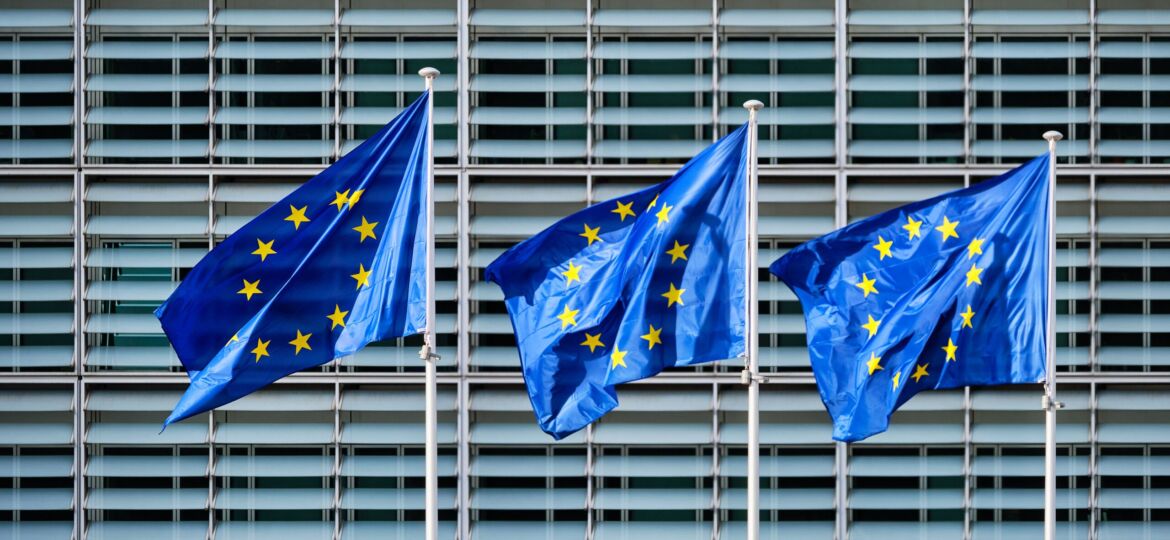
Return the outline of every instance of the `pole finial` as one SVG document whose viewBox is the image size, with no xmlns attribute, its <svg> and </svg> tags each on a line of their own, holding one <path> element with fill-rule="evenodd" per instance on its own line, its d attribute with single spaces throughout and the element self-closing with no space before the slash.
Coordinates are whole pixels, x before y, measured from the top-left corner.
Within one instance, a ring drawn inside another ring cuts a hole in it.
<svg viewBox="0 0 1170 540">
<path fill-rule="evenodd" d="M 425 67 L 418 70 L 418 75 L 424 78 L 433 79 L 440 75 L 440 71 L 433 67 Z"/>
<path fill-rule="evenodd" d="M 765 106 L 761 101 L 752 99 L 754 100 L 749 100 L 743 103 L 744 108 L 750 111 L 757 111 L 763 108 Z"/>
<path fill-rule="evenodd" d="M 1043 138 L 1051 142 L 1063 140 L 1063 136 L 1061 132 L 1053 130 L 1049 130 L 1043 134 Z"/>
</svg>

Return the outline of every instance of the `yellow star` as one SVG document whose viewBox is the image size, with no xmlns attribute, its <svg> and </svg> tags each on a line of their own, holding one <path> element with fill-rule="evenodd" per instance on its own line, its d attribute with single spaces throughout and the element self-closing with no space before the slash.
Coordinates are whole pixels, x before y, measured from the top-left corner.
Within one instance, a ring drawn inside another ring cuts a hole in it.
<svg viewBox="0 0 1170 540">
<path fill-rule="evenodd" d="M 271 240 L 266 243 L 257 238 L 258 248 L 250 254 L 261 256 L 260 257 L 262 262 L 265 261 L 267 256 L 276 253 L 272 248 L 275 240 Z"/>
<path fill-rule="evenodd" d="M 976 314 L 972 310 L 969 304 L 965 313 L 959 313 L 963 320 L 960 329 L 966 327 L 973 328 L 973 325 L 971 321 L 972 317 Z"/>
<path fill-rule="evenodd" d="M 351 229 L 359 232 L 361 236 L 358 243 L 364 242 L 367 237 L 370 238 L 377 239 L 373 229 L 380 223 L 378 222 L 368 222 L 365 216 L 361 216 L 362 224 Z"/>
<path fill-rule="evenodd" d="M 891 256 L 891 250 L 893 242 L 891 239 L 890 241 L 884 240 L 879 234 L 878 239 L 878 243 L 872 247 L 877 250 L 880 254 L 879 260 L 884 260 L 887 256 Z"/>
<path fill-rule="evenodd" d="M 876 333 L 880 324 L 881 320 L 875 320 L 871 315 L 867 315 L 868 321 L 866 324 L 860 325 L 864 328 L 869 331 L 869 337 L 873 337 Z"/>
<path fill-rule="evenodd" d="M 299 224 L 307 222 L 311 220 L 304 215 L 307 210 L 307 205 L 300 208 L 299 209 L 292 205 L 290 205 L 290 215 L 283 219 L 294 223 L 294 229 L 299 231 Z"/>
<path fill-rule="evenodd" d="M 260 358 L 264 356 L 270 356 L 266 349 L 271 342 L 271 340 L 265 341 L 258 339 L 256 347 L 249 352 L 255 354 L 255 362 L 259 362 Z"/>
<path fill-rule="evenodd" d="M 336 328 L 338 326 L 345 327 L 345 318 L 349 311 L 340 311 L 339 305 L 335 305 L 335 311 L 326 317 L 332 321 L 331 330 Z"/>
<path fill-rule="evenodd" d="M 588 224 L 584 224 L 584 233 L 578 235 L 585 238 L 589 241 L 587 245 L 591 246 L 593 242 L 600 241 L 598 234 L 600 227 L 590 228 Z"/>
<path fill-rule="evenodd" d="M 922 364 L 917 366 L 915 371 L 911 376 L 914 380 L 915 383 L 918 383 L 920 378 L 925 377 L 930 375 L 927 370 L 928 364 Z"/>
<path fill-rule="evenodd" d="M 955 229 L 959 223 L 958 221 L 952 222 L 946 217 L 944 216 L 944 224 L 935 228 L 943 234 L 942 242 L 944 243 L 949 237 L 960 238 Z"/>
<path fill-rule="evenodd" d="M 617 207 L 615 210 L 611 210 L 612 213 L 617 213 L 620 217 L 620 221 L 624 222 L 625 217 L 629 216 L 632 217 L 636 215 L 632 208 L 633 201 L 628 202 L 630 203 L 622 204 L 620 201 L 616 201 Z"/>
<path fill-rule="evenodd" d="M 232 337 L 225 346 L 230 344 L 232 343 L 239 342 L 240 340 L 238 336 L 238 334 L 234 334 Z"/>
<path fill-rule="evenodd" d="M 681 296 L 687 289 L 677 289 L 673 283 L 670 283 L 670 290 L 660 295 L 668 299 L 668 308 L 673 306 L 674 302 L 684 306 Z"/>
<path fill-rule="evenodd" d="M 868 374 L 871 375 L 876 371 L 885 369 L 880 365 L 881 358 L 876 356 L 875 352 L 871 352 L 870 359 L 866 363 L 868 370 Z"/>
<path fill-rule="evenodd" d="M 973 263 L 971 268 L 966 274 L 967 282 L 966 280 L 966 285 L 969 286 L 973 283 L 981 285 L 981 281 L 980 277 L 983 270 L 979 268 Z"/>
<path fill-rule="evenodd" d="M 660 336 L 662 329 L 660 328 L 657 329 L 651 324 L 649 328 L 649 333 L 641 336 L 641 339 L 648 341 L 648 349 L 652 350 L 655 344 L 661 344 L 662 342 Z"/>
<path fill-rule="evenodd" d="M 615 350 L 611 354 L 611 370 L 618 366 L 627 367 L 624 359 L 628 351 L 621 351 L 620 348 L 615 345 Z"/>
<path fill-rule="evenodd" d="M 861 277 L 862 281 L 854 285 L 862 290 L 865 298 L 867 298 L 870 293 L 877 294 L 878 292 L 875 287 L 876 279 L 869 279 L 866 274 L 863 273 Z"/>
<path fill-rule="evenodd" d="M 562 330 L 570 325 L 575 326 L 577 325 L 576 316 L 580 310 L 572 310 L 566 305 L 562 313 L 556 317 L 562 322 Z"/>
<path fill-rule="evenodd" d="M 982 255 L 982 244 L 985 240 L 976 238 L 971 241 L 967 248 L 968 252 L 968 259 L 973 258 L 976 254 Z"/>
<path fill-rule="evenodd" d="M 909 239 L 912 240 L 917 237 L 921 237 L 920 229 L 923 222 L 914 220 L 913 217 L 908 215 L 907 218 L 907 223 L 901 227 L 909 233 Z"/>
<path fill-rule="evenodd" d="M 899 386 L 900 382 L 900 378 L 901 372 L 899 371 L 900 372 L 895 372 L 895 374 L 893 378 L 893 389 L 896 390 Z"/>
<path fill-rule="evenodd" d="M 669 223 L 669 213 L 674 207 L 664 204 L 663 206 L 655 215 L 657 218 L 657 225 L 661 225 L 663 223 Z"/>
<path fill-rule="evenodd" d="M 330 203 L 331 204 L 337 206 L 339 213 L 349 201 L 350 190 L 347 189 L 345 192 L 335 192 L 335 200 Z"/>
<path fill-rule="evenodd" d="M 953 343 L 953 339 L 948 338 L 948 342 L 947 346 L 944 346 L 943 349 L 946 353 L 946 361 L 958 361 L 955 354 L 958 347 Z"/>
<path fill-rule="evenodd" d="M 686 257 L 685 251 L 690 245 L 681 245 L 676 241 L 674 241 L 674 247 L 665 253 L 672 256 L 672 264 L 679 259 L 687 260 L 687 255 Z"/>
<path fill-rule="evenodd" d="M 351 208 L 356 205 L 364 191 L 364 189 L 356 189 L 353 193 L 348 200 L 349 207 Z"/>
<path fill-rule="evenodd" d="M 656 194 L 655 198 L 651 201 L 647 207 L 647 211 L 655 207 L 658 200 L 660 194 Z"/>
<path fill-rule="evenodd" d="M 302 334 L 298 328 L 296 338 L 288 343 L 296 348 L 294 355 L 299 355 L 299 353 L 302 349 L 311 350 L 308 341 L 312 334 Z"/>
<path fill-rule="evenodd" d="M 363 286 L 369 286 L 369 278 L 371 271 L 364 268 L 364 265 L 359 264 L 359 272 L 350 276 L 355 279 L 357 283 L 355 289 L 359 289 Z"/>
<path fill-rule="evenodd" d="M 260 282 L 259 279 L 253 282 L 250 282 L 245 279 L 243 281 L 244 285 L 243 289 L 237 291 L 237 294 L 242 294 L 246 295 L 246 300 L 250 300 L 253 295 L 258 294 L 262 294 L 262 291 L 257 287 Z"/>
<path fill-rule="evenodd" d="M 580 345 L 589 347 L 592 354 L 597 347 L 605 347 L 604 343 L 602 343 L 600 339 L 601 333 L 595 334 L 590 334 L 586 332 L 585 334 L 586 338 Z"/>
<path fill-rule="evenodd" d="M 567 288 L 574 281 L 580 282 L 580 274 L 581 267 L 574 264 L 572 260 L 569 261 L 569 268 L 565 271 L 561 273 L 567 280 L 566 285 Z"/>
</svg>

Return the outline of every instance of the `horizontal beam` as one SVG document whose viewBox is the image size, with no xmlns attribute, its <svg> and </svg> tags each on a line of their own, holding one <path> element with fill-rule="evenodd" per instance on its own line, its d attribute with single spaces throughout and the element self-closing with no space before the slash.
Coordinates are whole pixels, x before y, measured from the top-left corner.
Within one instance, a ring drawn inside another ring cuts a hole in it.
<svg viewBox="0 0 1170 540">
<path fill-rule="evenodd" d="M 197 166 L 120 165 L 116 166 L 84 166 L 79 170 L 88 176 L 155 176 L 164 175 L 202 177 L 209 175 L 221 176 L 270 177 L 295 176 L 311 177 L 323 169 L 321 165 L 297 166 Z M 558 166 L 538 165 L 503 165 L 499 166 L 470 165 L 466 168 L 468 176 L 549 177 L 595 176 L 606 177 L 668 177 L 678 171 L 678 166 L 598 165 L 562 165 Z M 938 176 L 988 175 L 1001 173 L 1010 168 L 1011 164 L 938 166 L 934 165 L 911 166 L 854 164 L 845 166 L 844 171 L 847 176 L 869 176 L 878 177 L 894 175 L 911 177 Z M 1137 165 L 1133 166 L 1058 165 L 1062 175 L 1132 176 L 1137 177 L 1165 177 L 1166 166 Z M 835 177 L 837 168 L 831 165 L 759 165 L 761 176 L 822 176 L 827 179 Z M 72 167 L 23 165 L 17 166 L 2 165 L 0 169 L 0 177 L 57 176 L 71 176 L 79 169 Z M 460 170 L 457 166 L 436 165 L 436 176 L 456 178 Z"/>
<path fill-rule="evenodd" d="M 331 384 L 337 381 L 343 384 L 422 384 L 425 379 L 420 367 L 419 373 L 297 373 L 279 380 L 274 384 L 283 385 L 308 385 Z M 1086 385 L 1091 383 L 1129 385 L 1170 385 L 1170 373 L 1061 373 L 1057 376 L 1059 384 Z M 185 385 L 189 381 L 185 373 L 172 373 L 134 374 L 111 372 L 84 373 L 80 378 L 87 384 L 144 384 Z M 641 385 L 683 385 L 700 384 L 741 385 L 739 371 L 731 371 L 723 373 L 667 373 L 630 383 Z M 437 380 L 441 384 L 457 385 L 464 376 L 470 384 L 517 385 L 524 384 L 520 373 L 469 373 L 462 377 L 455 373 L 440 373 Z M 48 373 L 0 373 L 0 385 L 53 385 L 74 383 L 79 377 L 71 373 L 54 374 Z M 767 385 L 813 385 L 815 381 L 811 373 L 765 373 Z"/>
</svg>

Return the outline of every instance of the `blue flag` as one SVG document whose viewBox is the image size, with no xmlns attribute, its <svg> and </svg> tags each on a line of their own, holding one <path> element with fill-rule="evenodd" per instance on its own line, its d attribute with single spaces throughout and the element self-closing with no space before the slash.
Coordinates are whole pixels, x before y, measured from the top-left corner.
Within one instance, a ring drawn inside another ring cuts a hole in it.
<svg viewBox="0 0 1170 540">
<path fill-rule="evenodd" d="M 664 183 L 578 211 L 504 253 L 486 269 L 486 278 L 501 286 L 516 336 L 528 392 L 540 427 L 557 440 L 576 432 L 618 405 L 615 385 L 655 375 L 666 368 L 730 358 L 744 354 L 745 225 L 746 129 L 746 125 L 704 150 Z"/>
<path fill-rule="evenodd" d="M 372 341 L 418 333 L 425 328 L 427 139 L 429 93 L 424 94 L 375 135 L 238 230 L 205 256 L 155 313 L 189 375 L 190 386 L 166 421 L 166 425 L 235 400 L 287 375 L 356 352 Z"/>
<path fill-rule="evenodd" d="M 884 212 L 798 246 L 774 262 L 770 270 L 794 290 L 803 307 L 811 362 L 821 397 L 834 421 L 834 440 L 857 441 L 886 430 L 893 411 L 921 390 L 1044 381 L 1050 229 L 1048 225 L 1049 161 L 1047 153 L 1003 175 L 967 188 Z"/>
</svg>

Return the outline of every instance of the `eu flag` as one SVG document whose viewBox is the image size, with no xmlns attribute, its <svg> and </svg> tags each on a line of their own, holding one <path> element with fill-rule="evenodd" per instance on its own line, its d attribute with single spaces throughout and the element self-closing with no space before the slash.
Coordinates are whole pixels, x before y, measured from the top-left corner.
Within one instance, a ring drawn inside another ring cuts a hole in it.
<svg viewBox="0 0 1170 540">
<path fill-rule="evenodd" d="M 635 193 L 598 204 L 569 216 L 504 253 L 486 269 L 486 278 L 501 286 L 517 340 L 526 386 L 540 427 L 558 440 L 579 430 L 619 405 L 614 385 L 655 375 L 667 368 L 736 357 L 744 353 L 744 319 L 747 129 L 745 125 L 696 155 L 669 180 Z"/>
<path fill-rule="evenodd" d="M 834 422 L 834 439 L 853 442 L 887 430 L 891 413 L 920 390 L 1040 382 L 1045 378 L 1045 346 L 1047 309 L 1049 159 L 1047 153 L 1007 173 L 974 186 L 884 212 L 798 246 L 774 262 L 770 270 L 794 290 L 803 307 L 811 362 L 820 395 Z"/>
<path fill-rule="evenodd" d="M 428 92 L 424 94 L 375 135 L 228 237 L 193 268 L 177 289 L 155 312 L 190 378 L 190 386 L 166 421 L 166 425 L 238 399 L 287 375 L 356 352 L 372 341 L 418 333 L 425 329 L 426 293 L 426 219 Z"/>
</svg>

